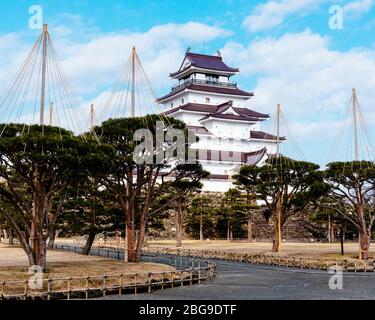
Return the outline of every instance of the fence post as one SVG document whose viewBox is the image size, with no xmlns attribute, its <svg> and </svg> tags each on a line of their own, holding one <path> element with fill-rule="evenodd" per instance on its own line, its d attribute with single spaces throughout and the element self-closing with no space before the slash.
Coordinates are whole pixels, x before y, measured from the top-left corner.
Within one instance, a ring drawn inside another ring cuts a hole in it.
<svg viewBox="0 0 375 320">
<path fill-rule="evenodd" d="M 71 286 L 71 277 L 69 277 L 68 280 L 68 294 L 67 299 L 70 300 Z"/>
<path fill-rule="evenodd" d="M 52 281 L 52 279 L 48 279 L 47 286 L 47 292 L 48 290 L 47 295 L 48 295 L 47 298 L 49 300 L 51 300 L 52 284 L 53 279 Z"/>
<path fill-rule="evenodd" d="M 151 285 L 151 278 L 152 274 L 150 273 L 148 273 L 148 293 L 151 293 L 152 292 Z"/>
<path fill-rule="evenodd" d="M 181 277 L 180 275 L 181 287 L 183 287 L 184 286 L 184 282 L 183 273 L 185 271 L 181 270 Z"/>
<path fill-rule="evenodd" d="M 121 274 L 120 277 L 120 284 L 119 291 L 119 295 L 122 295 L 122 291 L 123 281 L 123 274 Z"/>
<path fill-rule="evenodd" d="M 28 281 L 26 280 L 24 284 L 24 299 L 27 300 L 28 292 Z"/>
<path fill-rule="evenodd" d="M 137 294 L 137 274 L 135 274 L 134 277 L 134 281 L 135 295 Z"/>
<path fill-rule="evenodd" d="M 164 282 L 166 277 L 164 276 L 167 274 L 163 273 L 162 274 L 162 278 L 161 289 L 163 292 L 164 288 Z"/>
<path fill-rule="evenodd" d="M 87 277 L 86 280 L 86 287 L 85 296 L 87 300 L 89 297 L 89 283 L 90 277 Z"/>
<path fill-rule="evenodd" d="M 107 282 L 107 275 L 104 275 L 103 278 L 103 285 L 104 289 L 103 292 L 103 296 L 106 296 Z"/>
<path fill-rule="evenodd" d="M 193 282 L 193 269 L 191 269 L 190 272 L 190 286 L 192 286 Z"/>
</svg>

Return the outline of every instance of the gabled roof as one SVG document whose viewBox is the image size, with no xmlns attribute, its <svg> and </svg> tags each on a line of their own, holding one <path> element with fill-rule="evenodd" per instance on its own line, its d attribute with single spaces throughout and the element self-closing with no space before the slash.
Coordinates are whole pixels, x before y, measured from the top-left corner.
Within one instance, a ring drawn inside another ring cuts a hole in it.
<svg viewBox="0 0 375 320">
<path fill-rule="evenodd" d="M 200 85 L 192 83 L 190 83 L 185 86 L 183 86 L 178 89 L 173 91 L 166 95 L 156 100 L 160 103 L 186 90 L 197 91 L 202 92 L 222 94 L 226 95 L 239 96 L 247 98 L 250 98 L 254 96 L 254 93 L 241 90 L 236 87 L 213 86 L 209 85 Z"/>
<path fill-rule="evenodd" d="M 180 70 L 170 75 L 172 78 L 183 72 L 193 67 L 203 69 L 227 72 L 230 73 L 235 73 L 239 72 L 239 68 L 232 68 L 226 65 L 223 61 L 221 56 L 216 56 L 200 54 L 195 53 L 187 52 L 183 61 L 185 63 L 186 59 L 190 61 L 190 65 L 183 69 L 183 64 L 181 65 Z"/>
<path fill-rule="evenodd" d="M 261 121 L 269 117 L 269 115 L 263 114 L 244 108 L 233 108 L 233 101 L 229 101 L 224 104 L 218 106 L 216 112 L 208 114 L 208 115 L 200 120 L 201 121 L 206 120 L 211 118 L 231 120 L 238 121 L 245 121 L 254 122 Z"/>
</svg>

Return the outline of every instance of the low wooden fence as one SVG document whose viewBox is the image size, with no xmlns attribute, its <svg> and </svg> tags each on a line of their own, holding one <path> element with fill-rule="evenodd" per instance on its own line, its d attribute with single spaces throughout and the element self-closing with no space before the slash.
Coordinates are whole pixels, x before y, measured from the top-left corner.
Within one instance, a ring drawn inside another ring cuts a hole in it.
<svg viewBox="0 0 375 320">
<path fill-rule="evenodd" d="M 4 281 L 0 282 L 0 300 L 9 300 L 20 299 L 24 300 L 35 299 L 51 300 L 56 299 L 86 299 L 115 294 L 121 295 L 126 294 L 136 294 L 144 292 L 149 293 L 153 290 L 171 288 L 178 286 L 190 285 L 211 279 L 216 276 L 216 265 L 212 262 L 195 259 L 164 257 L 160 257 L 155 255 L 145 255 L 142 260 L 152 262 L 167 264 L 174 267 L 175 271 L 167 272 L 137 273 L 95 276 L 89 277 L 75 277 L 39 279 L 23 281 Z M 120 259 L 124 251 L 119 250 L 104 248 L 94 248 L 92 254 L 112 258 Z M 60 245 L 56 245 L 56 250 L 61 250 L 79 253 L 83 247 Z M 38 284 L 38 289 L 31 289 L 33 284 Z"/>
<path fill-rule="evenodd" d="M 157 254 L 181 256 L 193 258 L 198 258 L 210 260 L 219 260 L 258 264 L 305 269 L 328 270 L 333 267 L 338 268 L 345 272 L 375 272 L 375 260 L 369 260 L 345 259 L 341 260 L 337 259 L 319 258 L 294 257 L 259 254 L 246 254 L 229 252 L 212 250 L 184 249 L 157 247 L 152 247 L 150 246 L 145 249 L 148 253 Z"/>
</svg>

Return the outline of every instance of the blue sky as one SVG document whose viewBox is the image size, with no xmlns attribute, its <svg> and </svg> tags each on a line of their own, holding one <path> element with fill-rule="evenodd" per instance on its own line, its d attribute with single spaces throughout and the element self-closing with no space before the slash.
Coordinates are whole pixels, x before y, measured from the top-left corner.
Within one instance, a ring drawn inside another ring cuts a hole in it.
<svg viewBox="0 0 375 320">
<path fill-rule="evenodd" d="M 31 5 L 42 5 L 44 22 L 50 24 L 50 31 L 62 62 L 72 84 L 74 94 L 78 97 L 80 108 L 85 109 L 92 102 L 100 104 L 106 92 L 112 88 L 133 44 L 137 45 L 139 54 L 145 66 L 156 93 L 161 95 L 167 92 L 172 84 L 167 75 L 177 68 L 188 45 L 194 52 L 213 53 L 220 49 L 225 60 L 233 66 L 240 67 L 242 74 L 235 79 L 243 89 L 254 91 L 256 96 L 249 106 L 262 112 L 273 113 L 277 103 L 281 103 L 290 128 L 307 159 L 322 164 L 337 157 L 343 159 L 351 155 L 334 155 L 328 158 L 335 136 L 340 128 L 347 109 L 352 87 L 356 87 L 370 132 L 374 134 L 375 112 L 373 105 L 375 101 L 375 0 L 284 0 L 262 1 L 226 0 L 200 1 L 196 0 L 185 1 L 115 0 L 45 1 L 3 0 L 0 5 L 2 17 L 0 21 L 0 89 L 4 91 L 7 83 L 13 76 L 29 50 L 39 31 L 28 29 L 29 11 Z M 330 18 L 329 9 L 333 5 L 341 5 L 344 15 L 344 26 L 342 30 L 331 30 L 328 24 Z M 265 129 L 273 131 L 272 119 Z M 100 110 L 101 118 L 105 117 L 105 110 Z M 347 148 L 347 142 L 343 141 L 343 148 Z"/>
</svg>

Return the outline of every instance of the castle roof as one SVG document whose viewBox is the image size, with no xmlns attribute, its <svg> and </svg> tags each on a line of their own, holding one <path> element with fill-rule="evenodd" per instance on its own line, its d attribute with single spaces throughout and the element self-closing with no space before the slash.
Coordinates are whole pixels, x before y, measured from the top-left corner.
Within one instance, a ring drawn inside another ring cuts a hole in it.
<svg viewBox="0 0 375 320">
<path fill-rule="evenodd" d="M 285 141 L 286 139 L 286 137 L 280 137 L 278 138 L 277 136 L 260 131 L 251 131 L 250 133 L 250 137 L 251 139 L 262 140 L 268 140 L 277 141 L 279 138 L 279 141 Z"/>
<path fill-rule="evenodd" d="M 254 93 L 241 90 L 236 87 L 232 87 L 222 86 L 211 85 L 197 84 L 196 81 L 189 81 L 172 91 L 170 93 L 158 99 L 157 98 L 157 102 L 161 103 L 177 95 L 186 90 L 193 91 L 221 94 L 226 95 L 237 96 L 246 98 L 250 98 L 254 96 Z"/>
<path fill-rule="evenodd" d="M 169 110 L 164 113 L 166 115 L 171 115 L 181 110 L 186 111 L 198 112 L 204 114 L 210 115 L 214 117 L 225 118 L 232 118 L 227 116 L 231 115 L 224 113 L 230 108 L 232 108 L 236 115 L 236 116 L 241 118 L 241 120 L 247 120 L 251 119 L 253 121 L 259 121 L 267 119 L 271 116 L 270 115 L 257 112 L 250 109 L 233 107 L 232 101 L 228 101 L 220 105 L 212 105 L 204 104 L 188 103 L 178 107 Z"/>
<path fill-rule="evenodd" d="M 239 72 L 239 68 L 232 68 L 224 63 L 221 56 L 216 56 L 187 52 L 184 60 L 181 66 L 179 71 L 170 74 L 171 77 L 178 77 L 179 75 L 192 68 L 204 69 L 208 70 L 219 71 L 232 74 Z M 188 62 L 186 65 L 186 60 Z"/>
</svg>

